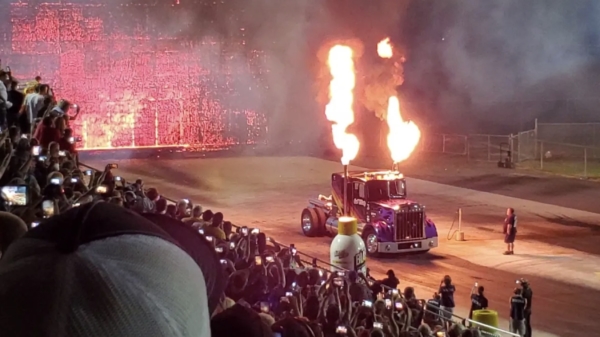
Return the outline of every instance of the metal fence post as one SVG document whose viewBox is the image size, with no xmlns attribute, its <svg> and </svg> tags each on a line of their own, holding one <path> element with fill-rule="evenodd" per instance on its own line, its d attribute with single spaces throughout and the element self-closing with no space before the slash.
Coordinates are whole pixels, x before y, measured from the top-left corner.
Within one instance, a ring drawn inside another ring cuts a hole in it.
<svg viewBox="0 0 600 337">
<path fill-rule="evenodd" d="M 588 148 L 584 147 L 584 177 L 586 178 L 588 177 L 587 170 L 587 149 Z"/>
<path fill-rule="evenodd" d="M 489 134 L 487 137 L 487 146 L 488 158 L 488 162 L 491 161 L 491 137 Z"/>
<path fill-rule="evenodd" d="M 543 170 L 543 166 L 544 162 L 543 164 L 544 153 L 543 146 L 543 142 L 540 142 L 540 169 Z"/>
<path fill-rule="evenodd" d="M 446 153 L 446 136 L 445 134 L 441 135 L 443 136 L 442 153 Z"/>
</svg>

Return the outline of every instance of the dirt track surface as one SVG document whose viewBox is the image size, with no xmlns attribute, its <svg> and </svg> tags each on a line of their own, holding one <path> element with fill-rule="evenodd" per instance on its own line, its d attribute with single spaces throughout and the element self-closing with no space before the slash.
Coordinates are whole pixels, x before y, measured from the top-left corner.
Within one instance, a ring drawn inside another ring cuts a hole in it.
<svg viewBox="0 0 600 337">
<path fill-rule="evenodd" d="M 413 161 L 403 168 L 407 176 L 445 183 L 441 185 L 418 179 L 409 179 L 409 197 L 427 205 L 430 217 L 437 223 L 441 247 L 425 255 L 369 260 L 368 265 L 374 275 L 383 275 L 387 269 L 394 269 L 401 280 L 401 286 L 415 286 L 419 297 L 429 298 L 445 274 L 451 275 L 457 287 L 458 314 L 464 315 L 469 305 L 468 295 L 475 280 L 485 286 L 491 309 L 497 310 L 502 318 L 502 328 L 507 328 L 508 301 L 518 277 L 526 277 L 533 286 L 534 294 L 532 322 L 537 335 L 579 336 L 600 330 L 600 322 L 596 319 L 600 301 L 600 266 L 597 262 L 600 215 L 530 202 L 524 199 L 537 201 L 557 190 L 547 203 L 569 206 L 567 202 L 561 202 L 558 195 L 567 195 L 569 200 L 585 190 L 586 196 L 574 205 L 583 210 L 593 210 L 593 188 L 569 192 L 562 189 L 563 179 L 550 178 L 522 179 L 518 184 L 498 184 L 516 171 L 473 173 L 454 164 L 436 163 L 422 159 L 422 164 Z M 175 198 L 187 197 L 213 211 L 222 211 L 226 218 L 239 225 L 255 226 L 284 243 L 295 243 L 300 251 L 328 261 L 330 238 L 307 239 L 301 233 L 299 223 L 300 212 L 306 205 L 307 199 L 329 191 L 329 178 L 331 173 L 340 169 L 337 163 L 313 158 L 301 157 L 276 158 L 272 157 L 248 157 L 244 158 L 159 160 L 127 160 L 119 162 L 120 168 L 117 173 L 129 179 L 143 178 L 147 186 L 156 186 L 161 194 Z M 500 254 L 504 249 L 500 225 L 507 205 L 518 209 L 520 227 L 515 256 L 508 257 Z M 457 207 L 463 207 L 466 242 L 446 241 L 446 235 L 451 229 Z M 482 190 L 507 196 L 503 197 L 473 190 Z M 456 188 L 448 185 L 464 186 L 472 189 Z M 381 166 L 372 160 L 369 166 Z M 481 177 L 471 179 L 477 173 Z"/>
</svg>

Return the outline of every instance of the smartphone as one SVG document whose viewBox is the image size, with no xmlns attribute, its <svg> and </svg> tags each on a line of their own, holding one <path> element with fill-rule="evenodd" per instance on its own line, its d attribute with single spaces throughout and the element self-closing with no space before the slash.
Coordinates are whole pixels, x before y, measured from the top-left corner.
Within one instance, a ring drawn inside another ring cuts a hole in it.
<svg viewBox="0 0 600 337">
<path fill-rule="evenodd" d="M 520 280 L 516 280 L 516 284 L 520 284 L 521 283 Z"/>
<path fill-rule="evenodd" d="M 401 302 L 396 302 L 395 305 L 396 310 L 402 310 L 403 308 L 403 306 Z"/>
<path fill-rule="evenodd" d="M 257 228 L 256 228 L 252 230 L 251 233 L 252 234 L 254 234 L 255 235 L 260 233 L 260 230 Z"/>
<path fill-rule="evenodd" d="M 32 147 L 32 155 L 35 156 L 39 156 L 41 152 L 41 146 L 37 145 Z"/>
<path fill-rule="evenodd" d="M 248 228 L 246 227 L 242 227 L 241 229 L 242 235 L 247 236 L 248 234 Z"/>
<path fill-rule="evenodd" d="M 118 182 L 122 181 L 122 177 L 118 176 L 113 179 L 116 179 L 114 180 Z"/>
<path fill-rule="evenodd" d="M 190 203 L 189 199 L 183 199 L 181 200 L 187 204 L 188 204 Z"/>
<path fill-rule="evenodd" d="M 215 247 L 215 251 L 218 253 L 223 253 L 223 247 Z"/>
<path fill-rule="evenodd" d="M 336 329 L 336 334 L 343 334 L 343 335 L 347 334 L 347 328 L 344 326 L 338 326 Z"/>
<path fill-rule="evenodd" d="M 101 194 L 107 193 L 108 190 L 106 186 L 101 185 L 96 188 L 96 193 Z"/>
<path fill-rule="evenodd" d="M 69 137 L 68 140 L 68 142 L 72 144 L 75 143 L 75 138 L 73 137 Z"/>
<path fill-rule="evenodd" d="M 204 230 L 203 229 L 199 229 L 198 232 L 203 235 L 204 235 Z"/>
<path fill-rule="evenodd" d="M 43 216 L 46 218 L 50 217 L 54 215 L 54 201 L 52 200 L 44 200 L 42 203 Z"/>
<path fill-rule="evenodd" d="M 61 185 L 60 178 L 52 178 L 51 180 L 50 178 L 50 183 L 54 185 Z"/>
<path fill-rule="evenodd" d="M 385 299 L 385 304 L 386 308 L 391 309 L 392 305 L 392 300 L 390 299 Z"/>
<path fill-rule="evenodd" d="M 268 256 L 265 258 L 268 263 L 270 263 L 274 262 L 274 258 L 272 256 Z"/>
<path fill-rule="evenodd" d="M 47 156 L 39 156 L 38 159 L 40 162 L 43 162 L 47 160 Z"/>
<path fill-rule="evenodd" d="M 292 247 L 290 250 L 291 250 L 291 253 L 294 257 L 297 253 L 297 249 Z"/>
<path fill-rule="evenodd" d="M 84 170 L 84 175 L 89 176 L 93 175 L 92 174 L 92 170 L 86 170 L 85 172 Z"/>
<path fill-rule="evenodd" d="M 363 306 L 368 308 L 372 308 L 372 301 L 364 300 L 362 304 Z"/>
<path fill-rule="evenodd" d="M 374 322 L 373 324 L 373 328 L 379 329 L 383 329 L 383 324 L 379 322 Z"/>
<path fill-rule="evenodd" d="M 220 259 L 220 263 L 226 265 L 227 264 L 227 260 L 225 259 Z"/>
<path fill-rule="evenodd" d="M 230 251 L 231 250 L 235 249 L 235 244 L 234 242 L 230 242 L 229 247 Z"/>
<path fill-rule="evenodd" d="M 345 272 L 343 271 L 337 271 L 337 275 L 341 277 L 344 277 L 345 276 Z"/>
<path fill-rule="evenodd" d="M 206 236 L 205 239 L 209 242 L 213 242 L 214 238 L 213 236 Z"/>
<path fill-rule="evenodd" d="M 26 134 L 22 134 L 21 137 L 21 139 L 28 139 L 28 135 Z"/>
<path fill-rule="evenodd" d="M 343 282 L 342 278 L 335 278 L 334 280 L 334 284 L 339 287 L 343 287 Z"/>
<path fill-rule="evenodd" d="M 444 331 L 440 331 L 436 332 L 436 337 L 445 337 L 446 335 Z"/>
<path fill-rule="evenodd" d="M 33 222 L 31 224 L 31 228 L 37 228 L 35 227 L 39 226 L 40 222 L 38 221 Z"/>
<path fill-rule="evenodd" d="M 74 207 L 78 207 L 82 204 L 78 203 L 75 203 L 71 206 Z"/>
<path fill-rule="evenodd" d="M 392 295 L 397 295 L 398 294 L 398 290 L 396 289 L 392 289 L 391 291 Z"/>
<path fill-rule="evenodd" d="M 291 292 L 286 292 L 286 297 L 293 297 L 293 293 Z"/>
<path fill-rule="evenodd" d="M 1 193 L 2 197 L 5 201 L 11 205 L 20 206 L 25 206 L 29 204 L 29 199 L 28 197 L 29 193 L 27 185 L 16 185 L 12 186 L 3 186 L 1 189 Z"/>
<path fill-rule="evenodd" d="M 260 302 L 260 308 L 261 312 L 268 313 L 270 310 L 270 306 L 268 302 Z"/>
<path fill-rule="evenodd" d="M 78 179 L 77 178 L 73 178 L 73 176 L 70 180 L 71 184 L 72 182 L 73 184 L 78 182 Z"/>
<path fill-rule="evenodd" d="M 255 256 L 255 263 L 257 266 L 261 266 L 262 264 L 262 257 L 260 256 Z"/>
<path fill-rule="evenodd" d="M 60 151 L 59 152 L 59 156 L 61 157 L 65 157 L 66 155 L 66 151 L 62 150 Z"/>
</svg>

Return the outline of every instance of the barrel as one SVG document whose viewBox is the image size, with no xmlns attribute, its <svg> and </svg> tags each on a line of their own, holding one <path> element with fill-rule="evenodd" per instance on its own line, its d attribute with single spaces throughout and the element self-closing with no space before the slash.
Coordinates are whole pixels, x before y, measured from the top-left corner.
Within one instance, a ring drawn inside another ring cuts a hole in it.
<svg viewBox="0 0 600 337">
<path fill-rule="evenodd" d="M 497 312 L 492 310 L 474 310 L 472 316 L 472 320 L 484 324 L 497 328 L 499 327 L 499 317 Z M 492 329 L 483 326 L 479 326 L 479 329 L 486 332 L 494 334 L 497 332 Z"/>
</svg>

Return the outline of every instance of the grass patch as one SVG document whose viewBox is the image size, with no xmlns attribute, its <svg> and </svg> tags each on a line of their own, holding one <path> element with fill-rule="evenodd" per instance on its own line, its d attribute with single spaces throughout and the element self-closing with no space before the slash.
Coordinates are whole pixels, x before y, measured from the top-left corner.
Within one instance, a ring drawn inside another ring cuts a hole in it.
<svg viewBox="0 0 600 337">
<path fill-rule="evenodd" d="M 594 161 L 588 161 L 586 166 L 583 161 L 569 160 L 565 159 L 557 160 L 545 160 L 542 168 L 539 160 L 522 162 L 517 165 L 517 168 L 541 171 L 556 174 L 575 177 L 582 177 L 596 179 L 600 178 L 600 162 Z"/>
</svg>

